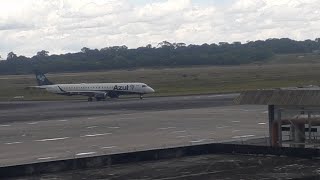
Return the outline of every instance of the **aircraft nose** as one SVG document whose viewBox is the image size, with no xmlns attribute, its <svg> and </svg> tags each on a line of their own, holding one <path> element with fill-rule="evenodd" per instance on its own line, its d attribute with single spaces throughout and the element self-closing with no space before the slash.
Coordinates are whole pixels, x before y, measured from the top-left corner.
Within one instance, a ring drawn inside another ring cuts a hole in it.
<svg viewBox="0 0 320 180">
<path fill-rule="evenodd" d="M 154 93 L 155 91 L 153 88 L 149 87 L 148 89 L 148 93 Z"/>
</svg>

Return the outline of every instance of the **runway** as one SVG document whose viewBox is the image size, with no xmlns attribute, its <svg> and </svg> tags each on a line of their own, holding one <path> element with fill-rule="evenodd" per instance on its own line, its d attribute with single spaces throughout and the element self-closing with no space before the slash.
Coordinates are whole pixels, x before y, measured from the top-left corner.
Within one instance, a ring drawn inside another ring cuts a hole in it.
<svg viewBox="0 0 320 180">
<path fill-rule="evenodd" d="M 0 102 L 0 123 L 24 121 L 33 121 L 37 120 L 42 121 L 53 119 L 87 116 L 118 114 L 135 112 L 158 111 L 163 111 L 167 110 L 210 107 L 227 105 L 231 105 L 233 98 L 239 94 L 228 94 L 226 95 L 207 95 L 189 96 L 167 97 L 158 97 L 146 98 L 140 101 L 138 98 L 124 99 L 109 99 L 106 101 L 97 102 L 77 101 L 38 101 L 32 102 L 28 101 L 16 102 L 18 101 L 6 102 Z"/>
<path fill-rule="evenodd" d="M 242 140 L 250 138 L 263 137 L 267 135 L 267 106 L 233 106 L 232 101 L 236 94 L 214 95 L 148 98 L 143 100 L 133 99 L 126 99 L 113 101 L 99 102 L 71 101 L 49 102 L 0 102 L 0 114 L 1 119 L 0 126 L 0 166 L 4 166 L 25 163 L 63 159 L 140 150 L 213 142 L 220 142 L 236 140 Z"/>
</svg>

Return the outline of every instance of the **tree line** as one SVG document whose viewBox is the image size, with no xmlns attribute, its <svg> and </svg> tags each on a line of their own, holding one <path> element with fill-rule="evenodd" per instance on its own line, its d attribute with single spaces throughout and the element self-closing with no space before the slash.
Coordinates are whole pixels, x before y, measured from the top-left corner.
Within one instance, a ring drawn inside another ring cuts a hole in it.
<svg viewBox="0 0 320 180">
<path fill-rule="evenodd" d="M 157 47 L 153 47 L 150 44 L 144 47 L 140 47 L 135 49 L 130 49 L 126 46 L 119 46 L 107 47 L 100 49 L 91 49 L 84 46 L 79 52 L 56 55 L 49 55 L 49 52 L 45 50 L 40 51 L 32 57 L 19 56 L 13 52 L 8 53 L 6 60 L 0 61 L 0 74 L 24 74 L 31 73 L 36 69 L 46 72 L 75 72 L 99 70 L 151 67 L 165 66 L 169 67 L 195 65 L 236 65 L 252 63 L 260 63 L 266 61 L 276 54 L 305 53 L 315 52 L 320 50 L 320 38 L 313 40 L 297 41 L 285 38 L 279 39 L 269 39 L 264 41 L 260 40 L 256 41 L 250 41 L 246 43 L 236 42 L 231 43 L 225 42 L 221 42 L 217 44 L 187 45 L 184 43 L 172 43 L 165 41 L 159 43 Z"/>
</svg>

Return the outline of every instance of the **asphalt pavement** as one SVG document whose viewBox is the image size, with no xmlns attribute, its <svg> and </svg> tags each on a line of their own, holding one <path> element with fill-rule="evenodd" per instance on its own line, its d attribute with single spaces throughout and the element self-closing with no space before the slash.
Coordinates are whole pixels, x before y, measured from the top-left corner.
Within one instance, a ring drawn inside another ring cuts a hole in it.
<svg viewBox="0 0 320 180">
<path fill-rule="evenodd" d="M 237 95 L 232 93 L 225 95 L 212 95 L 147 98 L 143 100 L 137 99 L 123 99 L 101 102 L 71 101 L 43 102 L 0 102 L 0 166 L 14 165 L 19 164 L 98 155 L 131 151 L 180 146 L 194 144 L 215 142 L 238 141 L 267 136 L 267 106 L 234 106 L 232 101 Z"/>
</svg>

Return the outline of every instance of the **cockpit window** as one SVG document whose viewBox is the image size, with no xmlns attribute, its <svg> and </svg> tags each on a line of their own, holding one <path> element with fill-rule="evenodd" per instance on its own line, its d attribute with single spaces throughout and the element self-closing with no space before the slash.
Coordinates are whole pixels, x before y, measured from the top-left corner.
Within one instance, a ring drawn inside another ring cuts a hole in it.
<svg viewBox="0 0 320 180">
<path fill-rule="evenodd" d="M 142 87 L 148 87 L 146 85 L 142 85 Z"/>
</svg>

